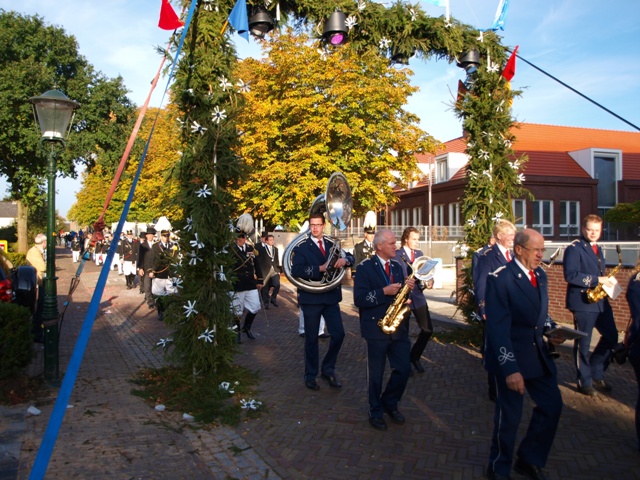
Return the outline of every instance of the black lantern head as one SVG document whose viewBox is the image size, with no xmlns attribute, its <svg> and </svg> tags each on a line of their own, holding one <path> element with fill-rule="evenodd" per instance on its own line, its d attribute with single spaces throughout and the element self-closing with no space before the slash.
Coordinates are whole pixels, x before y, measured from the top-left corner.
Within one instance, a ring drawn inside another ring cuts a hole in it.
<svg viewBox="0 0 640 480">
<path fill-rule="evenodd" d="M 348 30 L 346 26 L 346 15 L 340 11 L 334 11 L 326 21 L 324 25 L 322 37 L 331 45 L 341 45 L 346 41 Z"/>
<path fill-rule="evenodd" d="M 464 53 L 457 62 L 457 66 L 464 69 L 468 75 L 475 73 L 480 65 L 480 55 L 478 51 L 473 49 Z"/>
<path fill-rule="evenodd" d="M 253 13 L 249 21 L 249 30 L 251 34 L 257 38 L 264 38 L 266 34 L 274 28 L 274 22 L 270 14 L 263 8 L 258 6 L 254 8 Z"/>
</svg>

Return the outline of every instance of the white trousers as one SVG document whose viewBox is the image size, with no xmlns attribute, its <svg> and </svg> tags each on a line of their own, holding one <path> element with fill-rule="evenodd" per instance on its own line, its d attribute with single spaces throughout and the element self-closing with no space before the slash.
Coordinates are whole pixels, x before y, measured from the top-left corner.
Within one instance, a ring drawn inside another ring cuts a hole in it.
<svg viewBox="0 0 640 480">
<path fill-rule="evenodd" d="M 245 307 L 250 312 L 254 314 L 258 312 L 261 307 L 259 294 L 257 289 L 252 290 L 236 292 L 231 292 L 232 298 L 232 313 L 236 316 L 241 316 Z"/>
</svg>

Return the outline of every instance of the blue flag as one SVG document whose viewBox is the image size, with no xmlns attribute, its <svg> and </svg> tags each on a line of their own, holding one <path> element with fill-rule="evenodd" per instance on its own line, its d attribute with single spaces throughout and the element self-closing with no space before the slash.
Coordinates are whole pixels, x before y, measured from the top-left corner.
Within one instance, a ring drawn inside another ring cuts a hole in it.
<svg viewBox="0 0 640 480">
<path fill-rule="evenodd" d="M 248 41 L 249 41 L 249 36 L 248 32 L 249 30 L 247 9 L 246 4 L 246 0 L 237 0 L 237 1 L 228 18 L 228 21 L 231 26 L 236 29 L 238 33 Z"/>
<path fill-rule="evenodd" d="M 440 7 L 446 7 L 447 5 L 447 0 L 426 0 L 427 2 Z"/>
<path fill-rule="evenodd" d="M 509 0 L 500 0 L 493 23 L 489 29 L 495 31 L 499 29 L 504 31 L 504 26 L 508 9 L 509 4 Z"/>
</svg>

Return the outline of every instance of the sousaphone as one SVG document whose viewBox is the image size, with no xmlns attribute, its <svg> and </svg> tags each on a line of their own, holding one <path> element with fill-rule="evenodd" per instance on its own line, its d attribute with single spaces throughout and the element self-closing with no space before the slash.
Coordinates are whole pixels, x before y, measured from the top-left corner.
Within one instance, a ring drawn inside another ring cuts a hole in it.
<svg viewBox="0 0 640 480">
<path fill-rule="evenodd" d="M 317 196 L 312 204 L 309 214 L 322 213 L 328 223 L 340 231 L 345 230 L 351 219 L 353 207 L 353 199 L 346 177 L 340 172 L 335 172 L 330 176 L 325 193 Z M 286 248 L 283 255 L 283 268 L 285 275 L 292 284 L 302 290 L 313 293 L 321 293 L 331 290 L 340 284 L 346 271 L 345 267 L 330 271 L 319 281 L 308 280 L 293 276 L 291 272 L 293 259 L 293 250 L 307 239 L 309 232 L 305 230 L 293 240 Z M 333 251 L 329 253 L 329 259 L 333 255 L 345 256 L 346 252 L 340 248 L 339 240 L 328 235 L 323 236 L 335 245 Z"/>
</svg>

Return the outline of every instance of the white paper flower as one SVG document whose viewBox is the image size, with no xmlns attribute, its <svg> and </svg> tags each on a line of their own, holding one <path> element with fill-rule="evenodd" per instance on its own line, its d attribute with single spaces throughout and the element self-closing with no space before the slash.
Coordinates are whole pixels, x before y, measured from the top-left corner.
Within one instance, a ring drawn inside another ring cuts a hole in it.
<svg viewBox="0 0 640 480">
<path fill-rule="evenodd" d="M 194 133 L 199 133 L 204 136 L 204 132 L 208 130 L 207 128 L 200 125 L 197 121 L 193 121 L 192 125 L 191 126 L 191 132 Z"/>
<path fill-rule="evenodd" d="M 165 338 L 167 339 L 160 338 L 156 345 L 159 346 L 163 346 L 161 347 L 166 348 L 170 342 L 174 341 L 170 338 Z"/>
<path fill-rule="evenodd" d="M 209 189 L 207 184 L 205 184 L 201 189 L 197 190 L 196 191 L 197 196 L 206 198 L 208 196 L 212 194 L 212 192 L 210 188 Z"/>
<path fill-rule="evenodd" d="M 194 95 L 194 91 L 193 88 L 189 88 L 189 89 L 184 90 L 189 94 L 193 96 Z M 194 66 L 191 66 L 191 68 L 194 68 Z"/>
<path fill-rule="evenodd" d="M 202 339 L 206 342 L 213 343 L 214 335 L 214 331 L 212 328 L 211 330 L 207 328 L 202 334 L 198 336 L 198 339 Z"/>
<path fill-rule="evenodd" d="M 179 125 L 181 129 L 184 128 L 185 123 L 182 119 L 178 118 L 176 118 L 176 121 Z"/>
<path fill-rule="evenodd" d="M 518 160 L 516 160 L 512 162 L 509 162 L 510 167 L 515 170 L 518 170 L 519 168 L 519 164 Z"/>
<path fill-rule="evenodd" d="M 196 265 L 198 261 L 202 261 L 202 258 L 197 256 L 196 252 L 193 250 L 188 254 L 189 258 L 190 256 L 189 265 Z"/>
<path fill-rule="evenodd" d="M 389 48 L 391 44 L 391 40 L 385 37 L 383 37 L 379 42 L 379 47 L 381 50 L 385 50 Z"/>
<path fill-rule="evenodd" d="M 522 184 L 523 183 L 525 182 L 525 175 L 522 173 L 521 172 L 518 176 L 518 183 Z"/>
<path fill-rule="evenodd" d="M 258 407 L 262 405 L 262 402 L 253 399 L 247 400 L 243 399 L 240 401 L 242 409 L 246 409 L 257 410 Z"/>
<path fill-rule="evenodd" d="M 364 0 L 360 0 L 358 3 L 358 7 L 357 7 L 359 11 L 363 11 L 366 7 L 366 2 Z"/>
<path fill-rule="evenodd" d="M 506 148 L 511 148 L 512 144 L 511 140 L 505 138 L 504 140 L 503 138 L 503 142 Z"/>
<path fill-rule="evenodd" d="M 198 249 L 204 248 L 204 244 L 203 243 L 199 241 L 197 232 L 194 235 L 194 240 L 191 240 L 190 243 L 191 246 Z"/>
<path fill-rule="evenodd" d="M 211 11 L 213 11 L 213 0 L 203 0 L 204 6 L 204 10 Z"/>
<path fill-rule="evenodd" d="M 186 220 L 187 223 L 184 228 L 186 231 L 190 231 L 193 226 L 193 222 L 192 217 L 188 217 Z"/>
<path fill-rule="evenodd" d="M 485 32 L 481 31 L 480 30 L 479 35 L 477 38 L 477 41 L 481 42 L 482 44 L 484 40 L 484 33 Z"/>
<path fill-rule="evenodd" d="M 221 87 L 223 91 L 225 91 L 233 86 L 228 80 L 225 76 L 222 76 L 218 77 L 219 82 L 219 86 Z"/>
<path fill-rule="evenodd" d="M 238 88 L 238 92 L 241 93 L 248 93 L 250 90 L 249 84 L 246 84 L 243 80 L 239 79 L 236 85 Z"/>
<path fill-rule="evenodd" d="M 187 301 L 187 305 L 182 305 L 185 310 L 185 314 L 188 318 L 191 314 L 197 315 L 199 313 L 198 312 L 195 308 L 196 301 L 190 302 L 192 301 Z"/>
<path fill-rule="evenodd" d="M 471 316 L 471 320 L 478 322 L 481 322 L 482 320 L 482 318 L 476 312 L 472 312 Z"/>
<path fill-rule="evenodd" d="M 460 247 L 461 255 L 461 256 L 466 258 L 468 254 L 469 248 L 469 246 L 465 244 L 464 244 Z"/>
<path fill-rule="evenodd" d="M 486 151 L 481 149 L 478 153 L 478 157 L 483 159 L 486 160 L 490 158 L 489 152 Z"/>
<path fill-rule="evenodd" d="M 349 31 L 354 27 L 357 25 L 357 20 L 355 16 L 351 15 L 345 19 L 345 26 L 347 27 Z"/>
<path fill-rule="evenodd" d="M 502 212 L 498 212 L 492 219 L 493 220 L 496 222 L 497 222 L 501 221 L 503 214 Z"/>
<path fill-rule="evenodd" d="M 499 71 L 500 67 L 500 65 L 491 61 L 490 58 L 489 58 L 487 62 L 487 71 L 493 73 L 495 73 Z"/>
<path fill-rule="evenodd" d="M 318 48 L 317 51 L 320 56 L 320 58 L 322 61 L 326 61 L 327 57 L 327 53 L 326 50 Z"/>
<path fill-rule="evenodd" d="M 504 99 L 500 101 L 500 102 L 496 107 L 496 112 L 501 112 L 503 111 Z"/>
<path fill-rule="evenodd" d="M 178 278 L 179 277 L 174 277 L 172 281 L 172 286 L 177 289 L 182 288 L 183 288 L 182 282 L 183 283 L 182 279 Z"/>
<path fill-rule="evenodd" d="M 475 216 L 467 220 L 467 224 L 472 227 L 475 227 L 477 224 L 477 217 Z"/>
<path fill-rule="evenodd" d="M 219 386 L 219 389 L 225 391 L 230 394 L 234 394 L 235 392 L 235 390 L 231 388 L 231 384 L 228 382 L 221 382 Z"/>
<path fill-rule="evenodd" d="M 484 170 L 483 173 L 487 178 L 488 176 L 489 181 L 492 181 L 492 175 L 490 171 L 488 170 Z"/>
<path fill-rule="evenodd" d="M 225 119 L 226 117 L 226 111 L 224 110 L 220 110 L 218 106 L 215 106 L 214 110 L 212 113 L 212 120 L 216 123 L 220 123 L 220 121 Z"/>
<path fill-rule="evenodd" d="M 416 11 L 412 8 L 409 8 L 408 10 L 410 14 L 411 20 L 411 21 L 415 21 L 417 19 L 417 15 Z"/>
</svg>

